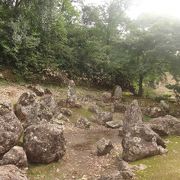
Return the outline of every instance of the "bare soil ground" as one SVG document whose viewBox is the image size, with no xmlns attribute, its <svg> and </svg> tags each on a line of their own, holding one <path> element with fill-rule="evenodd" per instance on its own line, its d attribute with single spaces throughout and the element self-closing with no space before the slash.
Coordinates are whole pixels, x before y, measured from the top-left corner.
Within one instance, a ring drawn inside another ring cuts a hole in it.
<svg viewBox="0 0 180 180">
<path fill-rule="evenodd" d="M 90 97 L 90 100 L 88 102 L 84 101 L 82 102 L 83 108 L 79 109 L 72 109 L 73 113 L 69 123 L 66 123 L 64 130 L 64 134 L 67 142 L 66 154 L 60 162 L 52 163 L 47 165 L 31 164 L 28 171 L 28 176 L 30 180 L 93 180 L 97 179 L 100 175 L 105 174 L 110 174 L 118 169 L 117 164 L 117 157 L 121 155 L 122 150 L 121 145 L 121 138 L 118 134 L 118 130 L 109 129 L 103 126 L 98 125 L 92 122 L 92 126 L 89 130 L 85 130 L 74 127 L 74 122 L 76 122 L 81 115 L 88 118 L 92 115 L 87 109 L 89 103 L 93 103 L 94 100 L 99 103 L 99 98 L 103 92 L 101 91 L 78 88 L 77 93 L 80 98 L 86 96 Z M 161 156 L 157 156 L 137 162 L 136 164 L 142 163 L 147 165 L 149 167 L 147 169 L 139 174 L 137 179 L 146 179 L 150 180 L 163 179 L 168 179 L 173 177 L 172 172 L 176 174 L 175 180 L 180 177 L 179 170 L 180 161 L 176 158 L 179 153 L 180 155 L 179 146 L 180 142 L 179 137 L 175 139 L 170 139 L 169 149 L 170 151 L 165 157 Z M 0 83 L 0 89 L 1 101 L 9 101 L 14 104 L 15 104 L 22 93 L 28 90 L 26 86 L 14 84 Z M 114 146 L 114 150 L 111 151 L 111 153 L 105 156 L 98 157 L 96 154 L 96 142 L 102 138 L 103 137 L 111 140 Z M 65 98 L 67 90 L 66 88 L 52 87 L 48 87 L 52 91 L 56 98 Z M 154 104 L 153 100 L 139 99 L 141 105 L 146 106 L 150 104 Z M 119 113 L 114 113 L 114 119 L 123 119 L 123 114 Z M 129 102 L 133 99 L 130 98 L 125 101 Z M 110 111 L 110 106 L 108 106 L 103 109 L 109 109 Z M 166 173 L 163 172 L 164 167 L 166 169 Z"/>
</svg>

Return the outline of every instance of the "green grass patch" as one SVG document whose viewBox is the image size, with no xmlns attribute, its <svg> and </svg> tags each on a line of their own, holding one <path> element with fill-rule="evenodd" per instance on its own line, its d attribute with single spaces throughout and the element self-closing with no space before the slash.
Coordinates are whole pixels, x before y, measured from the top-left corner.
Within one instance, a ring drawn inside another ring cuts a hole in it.
<svg viewBox="0 0 180 180">
<path fill-rule="evenodd" d="M 134 165 L 145 164 L 147 167 L 148 168 L 143 171 L 141 171 L 137 172 L 137 179 L 140 180 L 179 180 L 180 178 L 180 137 L 173 136 L 166 139 L 168 141 L 167 145 L 168 151 L 168 153 L 164 155 L 155 156 L 141 160 L 131 163 Z"/>
<path fill-rule="evenodd" d="M 82 107 L 84 108 L 76 109 L 72 109 L 73 113 L 72 117 L 70 119 L 71 122 L 76 122 L 80 117 L 84 117 L 88 119 L 90 119 L 90 117 L 94 114 L 90 112 L 87 108 L 88 107 Z"/>
<path fill-rule="evenodd" d="M 28 176 L 29 180 L 51 180 L 58 179 L 62 180 L 65 179 L 63 172 L 58 169 L 62 167 L 64 162 L 62 161 L 60 161 L 56 163 L 46 164 L 48 165 L 35 164 L 31 164 L 28 170 Z"/>
</svg>

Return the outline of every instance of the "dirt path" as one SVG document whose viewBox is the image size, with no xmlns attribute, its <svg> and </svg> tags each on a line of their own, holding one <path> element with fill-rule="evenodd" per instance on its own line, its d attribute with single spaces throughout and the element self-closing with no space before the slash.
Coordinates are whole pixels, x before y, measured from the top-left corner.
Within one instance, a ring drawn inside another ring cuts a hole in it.
<svg viewBox="0 0 180 180">
<path fill-rule="evenodd" d="M 30 168 L 29 173 L 30 180 L 39 180 L 37 179 L 46 180 L 52 179 L 58 180 L 67 179 L 65 180 L 80 179 L 84 179 L 93 180 L 97 178 L 103 174 L 107 174 L 117 169 L 115 162 L 117 154 L 121 152 L 121 139 L 118 135 L 118 130 L 107 129 L 107 128 L 95 125 L 89 130 L 84 130 L 70 127 L 65 130 L 65 137 L 67 141 L 67 149 L 65 157 L 61 161 L 49 165 L 33 166 Z M 104 137 L 109 139 L 112 141 L 115 148 L 109 155 L 98 157 L 96 154 L 96 142 Z M 46 173 L 40 173 L 44 171 Z"/>
</svg>

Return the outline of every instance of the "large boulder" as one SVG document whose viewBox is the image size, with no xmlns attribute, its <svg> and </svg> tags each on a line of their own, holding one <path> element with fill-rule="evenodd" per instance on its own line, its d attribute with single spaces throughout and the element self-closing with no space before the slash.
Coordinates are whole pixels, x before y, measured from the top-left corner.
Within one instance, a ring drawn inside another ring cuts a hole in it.
<svg viewBox="0 0 180 180">
<path fill-rule="evenodd" d="M 7 103 L 0 103 L 0 157 L 8 151 L 14 146 L 18 143 L 19 140 L 22 133 L 23 129 L 20 122 L 13 112 L 11 104 Z"/>
<path fill-rule="evenodd" d="M 179 120 L 176 118 L 170 115 L 165 115 L 167 116 L 152 119 L 149 123 L 150 126 L 153 131 L 154 131 L 161 136 L 174 135 L 180 135 L 180 120 Z"/>
<path fill-rule="evenodd" d="M 5 166 L 0 166 L 0 180 L 28 180 L 28 179 L 25 172 L 21 170 L 14 165 L 3 165 Z"/>
<path fill-rule="evenodd" d="M 143 116 L 137 100 L 134 100 L 131 104 L 127 109 L 125 113 L 125 118 L 123 122 L 123 137 L 122 142 L 123 152 L 122 156 L 125 161 L 133 161 L 141 159 L 147 157 L 164 153 L 167 151 L 164 149 L 166 146 L 164 142 L 160 137 L 160 136 L 153 131 L 149 126 L 143 123 Z"/>
<path fill-rule="evenodd" d="M 110 140 L 103 138 L 97 142 L 97 154 L 98 156 L 102 156 L 107 154 L 110 153 L 110 152 L 113 148 L 112 142 Z"/>
<path fill-rule="evenodd" d="M 51 124 L 41 124 L 39 125 L 32 125 L 28 127 L 25 131 L 24 136 L 24 148 L 27 155 L 29 161 L 35 163 L 49 163 L 55 161 L 57 161 L 63 157 L 65 153 L 65 141 L 63 133 L 62 127 L 57 125 Z"/>
<path fill-rule="evenodd" d="M 26 168 L 28 166 L 26 154 L 23 149 L 24 148 L 17 146 L 15 146 L 11 149 L 5 154 L 4 155 L 2 159 L 1 161 L 0 159 L 0 165 L 6 165 L 11 164 L 15 165 L 19 168 Z"/>
<path fill-rule="evenodd" d="M 23 124 L 24 127 L 26 128 L 31 125 L 35 124 L 39 124 L 49 122 L 51 122 L 53 117 L 56 113 L 57 107 L 57 105 L 55 101 L 53 96 L 49 94 L 43 96 L 39 98 L 37 98 L 36 94 L 29 92 L 24 92 L 20 97 L 16 105 L 15 106 L 15 110 L 16 116 L 20 119 Z"/>
</svg>

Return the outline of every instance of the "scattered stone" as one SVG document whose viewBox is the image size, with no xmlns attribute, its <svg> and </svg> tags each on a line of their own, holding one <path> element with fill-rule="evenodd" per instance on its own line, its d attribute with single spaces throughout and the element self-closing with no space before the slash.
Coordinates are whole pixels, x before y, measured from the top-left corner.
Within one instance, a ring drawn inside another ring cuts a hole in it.
<svg viewBox="0 0 180 180">
<path fill-rule="evenodd" d="M 59 99 L 57 103 L 57 106 L 61 108 L 63 107 L 67 107 L 67 99 Z"/>
<path fill-rule="evenodd" d="M 164 116 L 165 115 L 165 111 L 163 110 L 161 109 L 163 108 L 157 107 L 150 107 L 144 110 L 146 111 L 144 113 L 148 116 L 152 118 L 161 117 L 159 116 Z"/>
<path fill-rule="evenodd" d="M 29 89 L 33 91 L 37 96 L 43 96 L 45 93 L 44 89 L 40 86 L 39 85 L 33 86 L 35 85 L 29 85 L 28 88 Z"/>
<path fill-rule="evenodd" d="M 162 153 L 162 148 L 163 150 L 166 146 L 164 142 L 160 137 L 160 136 L 153 131 L 148 125 L 144 124 L 143 123 L 143 116 L 137 100 L 134 100 L 131 104 L 127 109 L 125 113 L 125 118 L 123 122 L 123 137 L 122 142 L 123 152 L 122 156 L 125 161 L 133 161 L 137 160 L 142 159 L 149 156 L 158 155 Z"/>
<path fill-rule="evenodd" d="M 116 129 L 122 127 L 123 123 L 124 122 L 120 121 L 116 120 L 117 121 L 110 121 L 106 122 L 106 126 L 109 128 Z"/>
<path fill-rule="evenodd" d="M 61 113 L 57 114 L 56 116 L 54 116 L 52 121 L 58 124 L 62 124 L 62 122 L 68 122 L 70 121 L 68 118 Z M 63 124 L 64 124 L 65 123 L 63 123 Z"/>
<path fill-rule="evenodd" d="M 122 103 L 117 102 L 119 101 L 115 101 L 113 105 L 114 111 L 115 112 L 124 113 L 126 111 L 127 107 L 128 106 Z"/>
<path fill-rule="evenodd" d="M 0 79 L 4 79 L 4 76 L 1 72 L 0 75 Z"/>
<path fill-rule="evenodd" d="M 161 136 L 174 135 L 178 135 L 179 137 L 180 133 L 180 120 L 179 120 L 176 118 L 170 115 L 165 115 L 167 116 L 152 119 L 149 123 L 150 126 L 153 131 L 154 131 Z"/>
<path fill-rule="evenodd" d="M 107 92 L 104 92 L 102 95 L 102 100 L 104 103 L 108 103 L 111 102 L 112 98 L 112 97 L 111 93 Z"/>
<path fill-rule="evenodd" d="M 169 112 L 170 109 L 169 104 L 168 104 L 163 100 L 161 100 L 160 103 L 161 108 L 166 112 Z"/>
<path fill-rule="evenodd" d="M 119 128 L 119 134 L 117 135 L 122 136 L 123 136 L 123 126 Z"/>
<path fill-rule="evenodd" d="M 99 112 L 95 118 L 95 120 L 98 124 L 105 125 L 106 125 L 106 122 L 114 120 L 113 119 L 113 114 L 110 112 L 100 112 L 100 114 Z"/>
<path fill-rule="evenodd" d="M 29 161 L 35 163 L 49 163 L 55 161 L 57 161 L 63 157 L 65 153 L 65 141 L 63 133 L 62 127 L 57 125 L 51 124 L 43 124 L 41 125 L 34 125 L 30 126 L 25 130 L 24 137 L 24 148 L 27 155 Z"/>
<path fill-rule="evenodd" d="M 88 110 L 93 113 L 98 114 L 100 112 L 100 108 L 96 105 L 93 105 L 89 106 Z"/>
<path fill-rule="evenodd" d="M 0 166 L 0 179 L 3 180 L 28 180 L 28 179 L 25 172 L 21 170 L 14 165 L 3 165 L 5 166 Z"/>
<path fill-rule="evenodd" d="M 115 172 L 107 175 L 103 175 L 99 178 L 96 180 L 125 180 L 122 175 L 121 172 L 117 171 Z"/>
<path fill-rule="evenodd" d="M 118 164 L 118 168 L 120 173 L 123 178 L 121 179 L 125 180 L 129 180 L 134 178 L 135 174 L 133 172 L 132 168 L 128 163 L 121 159 L 119 159 Z"/>
<path fill-rule="evenodd" d="M 65 85 L 67 84 L 69 79 L 68 80 L 67 75 L 65 72 L 58 70 L 56 70 L 48 68 L 43 70 L 43 74 L 42 79 L 41 79 L 43 83 L 48 83 L 52 84 L 52 83 L 61 85 Z"/>
<path fill-rule="evenodd" d="M 78 109 L 82 108 L 82 105 L 76 102 L 73 106 L 70 106 Z"/>
<path fill-rule="evenodd" d="M 0 157 L 8 151 L 14 146 L 18 143 L 19 140 L 22 133 L 23 129 L 20 122 L 14 113 L 12 107 L 10 103 L 6 103 L 0 103 Z"/>
<path fill-rule="evenodd" d="M 85 129 L 89 129 L 91 124 L 87 118 L 85 118 L 82 117 L 76 122 L 75 126 L 79 128 Z"/>
<path fill-rule="evenodd" d="M 72 111 L 66 108 L 61 108 L 60 111 L 62 114 L 69 117 L 72 116 Z"/>
<path fill-rule="evenodd" d="M 2 158 L 2 160 L 0 160 L 0 165 L 6 165 L 11 164 L 15 165 L 19 168 L 26 168 L 28 166 L 26 154 L 23 149 L 24 148 L 17 146 L 15 146 L 11 149 L 5 154 L 4 155 Z"/>
<path fill-rule="evenodd" d="M 114 89 L 112 93 L 112 96 L 113 100 L 121 100 L 122 98 L 122 89 L 118 84 Z"/>
<path fill-rule="evenodd" d="M 134 171 L 142 171 L 148 168 L 147 167 L 145 164 L 138 164 L 140 165 L 135 165 L 131 166 L 131 169 Z"/>
<path fill-rule="evenodd" d="M 104 138 L 103 138 L 97 142 L 97 154 L 98 156 L 102 156 L 107 154 L 110 153 L 110 152 L 113 148 L 112 142 L 111 141 Z"/>
</svg>

